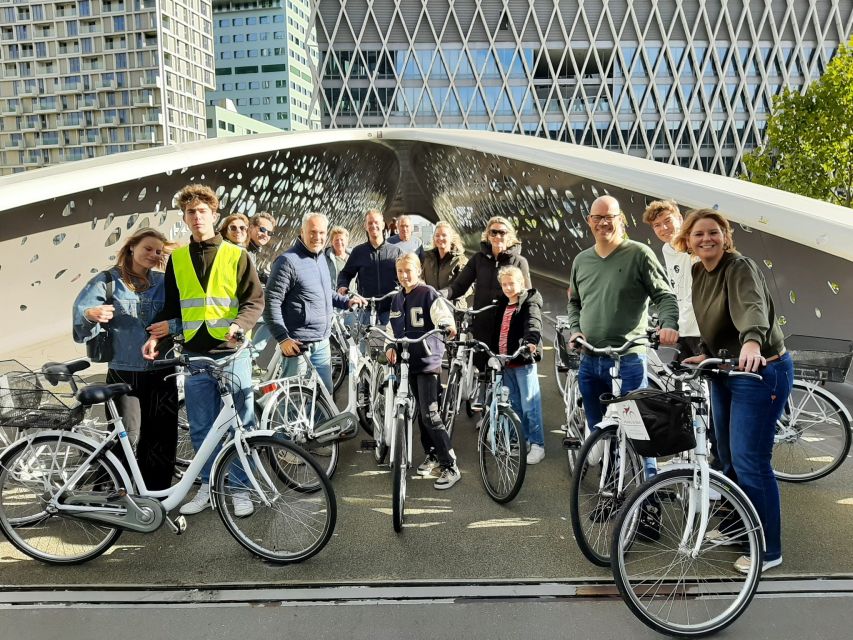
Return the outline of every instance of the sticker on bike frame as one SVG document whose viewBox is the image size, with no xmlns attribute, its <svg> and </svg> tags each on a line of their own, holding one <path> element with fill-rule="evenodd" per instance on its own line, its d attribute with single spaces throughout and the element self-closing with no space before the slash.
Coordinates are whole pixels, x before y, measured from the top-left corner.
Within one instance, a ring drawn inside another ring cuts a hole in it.
<svg viewBox="0 0 853 640">
<path fill-rule="evenodd" d="M 635 401 L 631 400 L 614 404 L 616 412 L 621 427 L 628 438 L 635 440 L 642 440 L 649 441 L 650 438 L 643 422 L 642 417 Z"/>
</svg>

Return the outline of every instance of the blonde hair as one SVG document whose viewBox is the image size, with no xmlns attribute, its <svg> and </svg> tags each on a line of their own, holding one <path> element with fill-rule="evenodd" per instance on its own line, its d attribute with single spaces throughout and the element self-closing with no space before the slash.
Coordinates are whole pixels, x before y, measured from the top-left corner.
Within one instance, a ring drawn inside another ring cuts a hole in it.
<svg viewBox="0 0 853 640">
<path fill-rule="evenodd" d="M 132 291 L 145 291 L 151 286 L 147 273 L 140 275 L 135 273 L 133 269 L 133 249 L 146 238 L 154 238 L 162 243 L 164 247 L 159 268 L 164 269 L 170 251 L 175 245 L 168 240 L 165 235 L 155 229 L 147 227 L 138 230 L 127 239 L 117 254 L 116 264 L 122 279 Z"/>
<path fill-rule="evenodd" d="M 420 259 L 416 253 L 410 252 L 411 253 L 406 253 L 397 258 L 395 262 L 395 268 L 402 264 L 408 265 L 416 267 L 419 274 L 422 272 L 421 263 Z"/>
<path fill-rule="evenodd" d="M 516 266 L 509 265 L 499 268 L 497 275 L 498 282 L 500 283 L 502 279 L 506 277 L 511 278 L 516 282 L 520 284 L 524 288 L 524 278 L 522 270 Z"/>
<path fill-rule="evenodd" d="M 682 252 L 692 253 L 689 247 L 688 240 L 693 227 L 702 219 L 710 219 L 717 223 L 723 232 L 724 238 L 724 251 L 730 253 L 735 251 L 735 247 L 733 239 L 733 230 L 729 221 L 720 213 L 716 210 L 708 208 L 691 211 L 686 218 L 682 226 L 678 235 L 673 239 L 672 243 L 675 248 Z"/>
<path fill-rule="evenodd" d="M 449 253 L 457 253 L 463 250 L 462 244 L 459 235 L 453 226 L 448 221 L 440 221 L 436 223 L 433 238 L 433 246 L 435 245 L 434 238 L 440 227 L 447 229 L 447 231 L 450 238 L 449 249 Z"/>
<path fill-rule="evenodd" d="M 333 239 L 336 235 L 344 235 L 348 240 L 349 236 L 349 231 L 345 228 L 341 226 L 333 226 L 329 232 L 329 240 Z"/>
<path fill-rule="evenodd" d="M 657 218 L 670 214 L 682 216 L 677 203 L 672 200 L 658 200 L 650 203 L 643 212 L 643 222 L 652 225 Z"/>
<path fill-rule="evenodd" d="M 508 231 L 505 237 L 506 244 L 508 248 L 521 243 L 518 239 L 513 225 L 507 218 L 500 216 L 495 216 L 489 219 L 481 236 L 481 240 L 484 242 L 488 242 L 489 230 L 492 225 L 497 224 L 501 224 L 507 227 Z"/>
</svg>

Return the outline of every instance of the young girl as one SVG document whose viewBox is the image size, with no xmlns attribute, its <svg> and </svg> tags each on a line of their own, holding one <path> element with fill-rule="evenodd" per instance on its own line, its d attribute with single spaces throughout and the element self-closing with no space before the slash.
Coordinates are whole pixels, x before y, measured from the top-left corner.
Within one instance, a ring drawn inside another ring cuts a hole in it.
<svg viewBox="0 0 853 640">
<path fill-rule="evenodd" d="M 430 349 L 429 356 L 423 344 L 412 344 L 409 349 L 409 379 L 411 391 L 417 402 L 421 442 L 426 454 L 425 461 L 416 469 L 420 476 L 439 476 L 434 483 L 435 488 L 441 490 L 449 489 L 461 479 L 448 433 L 441 419 L 439 408 L 439 373 L 445 348 L 442 340 L 437 335 L 427 339 Z M 417 338 L 439 326 L 447 326 L 451 337 L 456 333 L 453 314 L 436 290 L 420 281 L 421 271 L 420 261 L 416 253 L 407 253 L 396 260 L 397 277 L 403 288 L 392 300 L 390 323 L 395 337 Z M 396 361 L 396 351 L 390 347 L 386 354 L 393 365 Z"/>
<path fill-rule="evenodd" d="M 523 342 L 527 347 L 527 352 L 510 362 L 504 372 L 503 382 L 509 389 L 511 406 L 520 417 L 526 439 L 530 447 L 527 457 L 527 464 L 538 464 L 545 456 L 541 401 L 536 362 L 542 358 L 537 349 L 541 339 L 541 318 L 542 296 L 534 289 L 525 289 L 523 272 L 516 266 L 504 266 L 498 272 L 498 279 L 503 293 L 498 302 L 497 317 L 499 321 L 496 325 L 492 345 L 501 354 L 513 354 Z"/>
</svg>

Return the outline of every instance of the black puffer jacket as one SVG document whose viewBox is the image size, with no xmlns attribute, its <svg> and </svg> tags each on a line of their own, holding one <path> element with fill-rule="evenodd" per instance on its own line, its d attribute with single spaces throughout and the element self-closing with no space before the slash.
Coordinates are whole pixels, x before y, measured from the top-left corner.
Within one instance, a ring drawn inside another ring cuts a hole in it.
<svg viewBox="0 0 853 640">
<path fill-rule="evenodd" d="M 474 285 L 473 309 L 478 309 L 490 305 L 493 301 L 503 295 L 497 276 L 499 269 L 505 266 L 517 266 L 522 272 L 526 289 L 531 287 L 528 262 L 521 254 L 521 245 L 517 244 L 510 247 L 495 258 L 492 254 L 491 245 L 486 242 L 481 242 L 481 250 L 471 258 L 459 274 L 447 288 L 440 291 L 452 301 L 462 296 Z M 492 328 L 497 318 L 493 310 L 476 316 L 471 326 L 474 338 L 487 342 L 491 339 Z"/>
<path fill-rule="evenodd" d="M 507 352 L 512 353 L 516 351 L 521 343 L 538 345 L 536 355 L 527 352 L 512 361 L 513 364 L 525 364 L 541 361 L 541 353 L 542 309 L 543 299 L 536 289 L 530 289 L 520 293 L 517 310 L 511 318 L 507 344 Z M 503 315 L 509 302 L 507 297 L 501 293 L 497 305 L 496 320 L 490 342 L 491 351 L 498 352 L 500 333 Z"/>
</svg>

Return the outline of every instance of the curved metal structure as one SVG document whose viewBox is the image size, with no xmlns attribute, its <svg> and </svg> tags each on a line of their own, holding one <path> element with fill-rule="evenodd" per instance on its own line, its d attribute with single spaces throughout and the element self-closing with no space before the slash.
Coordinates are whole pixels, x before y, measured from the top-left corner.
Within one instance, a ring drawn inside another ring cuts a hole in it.
<svg viewBox="0 0 853 640">
<path fill-rule="evenodd" d="M 220 139 L 148 150 L 59 166 L 0 179 L 4 199 L 0 205 L 0 278 L 3 288 L 1 329 L 14 340 L 4 351 L 13 353 L 21 347 L 68 335 L 70 304 L 86 279 L 110 264 L 126 235 L 141 226 L 155 226 L 177 239 L 185 232 L 172 198 L 185 183 L 202 182 L 215 187 L 223 200 L 223 213 L 270 211 L 278 218 L 280 231 L 267 259 L 289 244 L 304 213 L 320 209 L 337 223 L 359 231 L 364 210 L 375 206 L 390 214 L 404 211 L 453 222 L 473 250 L 487 218 L 501 214 L 515 221 L 527 255 L 537 273 L 565 282 L 573 256 L 591 242 L 584 218 L 593 199 L 606 192 L 618 198 L 629 220 L 629 234 L 658 248 L 640 217 L 647 201 L 663 197 L 675 199 L 685 209 L 714 205 L 740 225 L 735 237 L 739 250 L 763 262 L 787 333 L 845 338 L 850 334 L 846 313 L 853 305 L 853 217 L 847 209 L 740 181 L 581 146 L 509 134 L 435 129 L 339 130 Z"/>
</svg>

